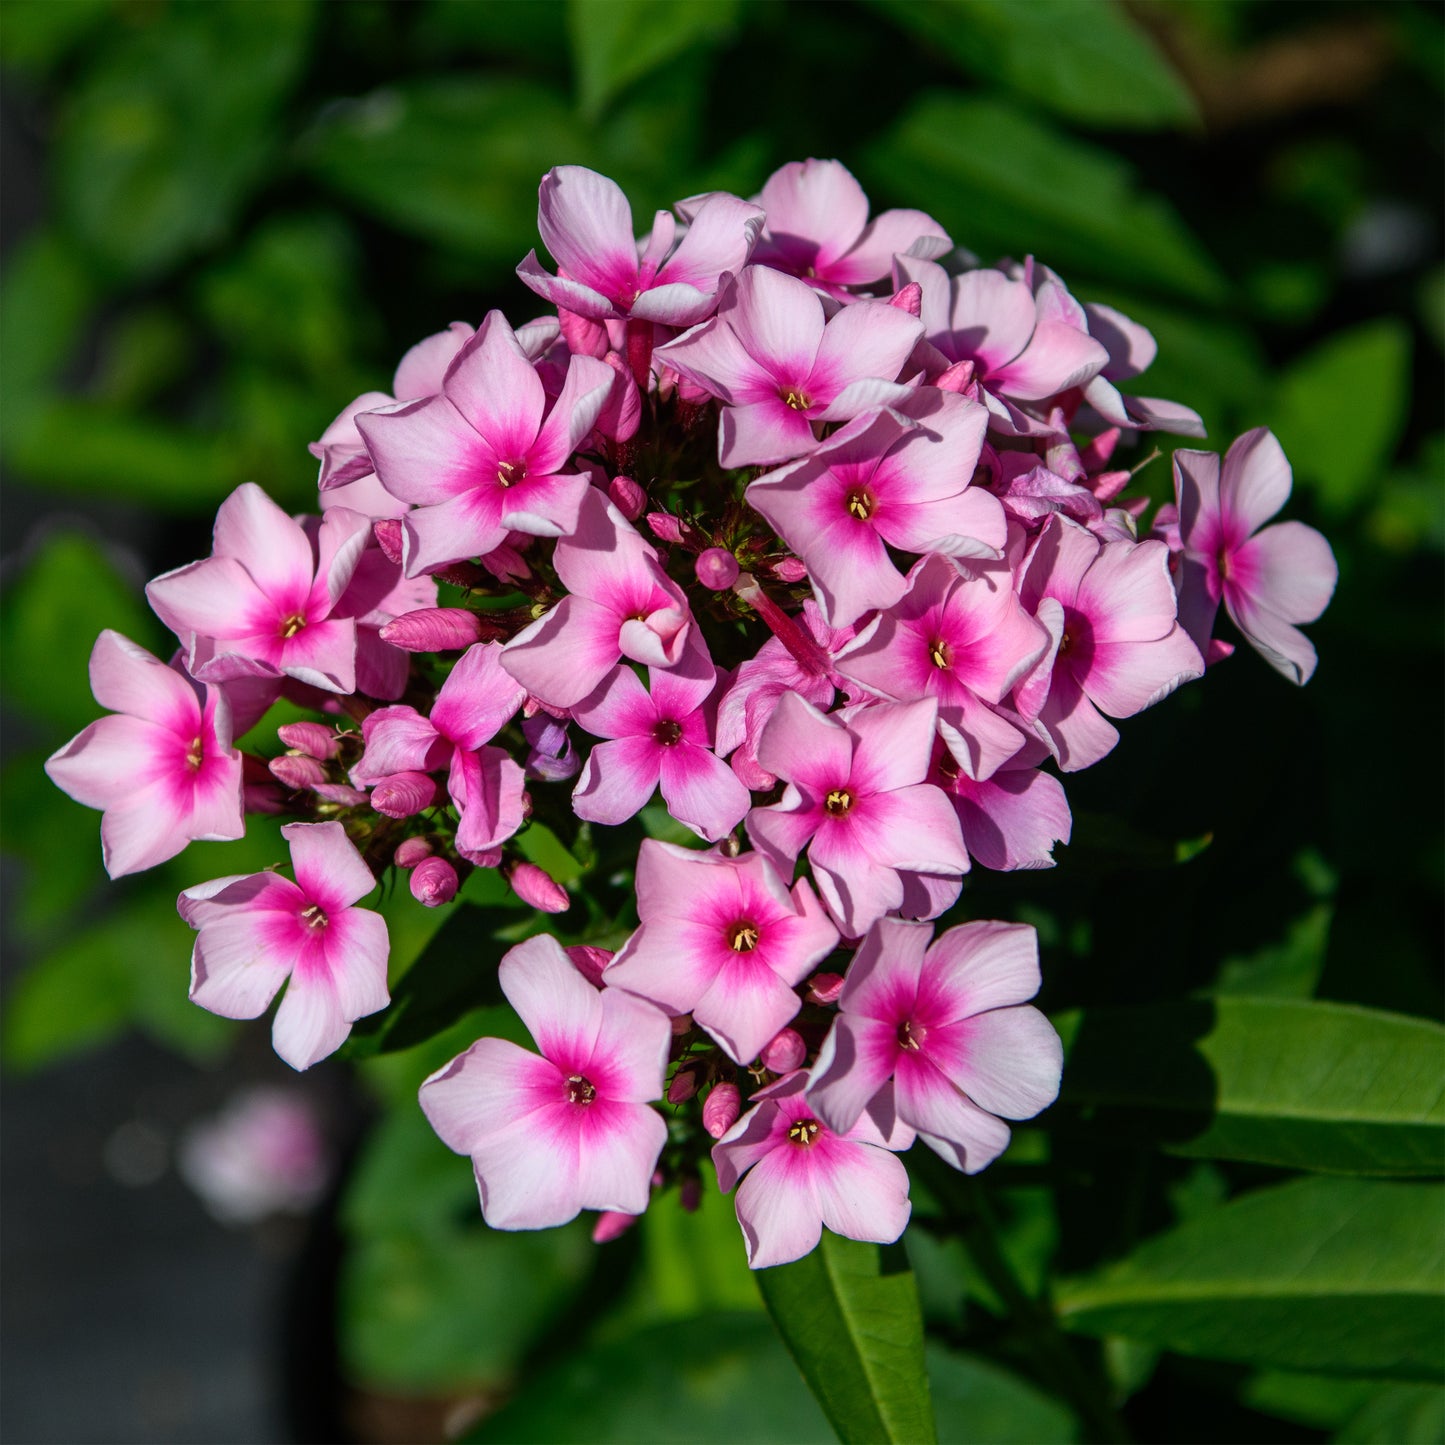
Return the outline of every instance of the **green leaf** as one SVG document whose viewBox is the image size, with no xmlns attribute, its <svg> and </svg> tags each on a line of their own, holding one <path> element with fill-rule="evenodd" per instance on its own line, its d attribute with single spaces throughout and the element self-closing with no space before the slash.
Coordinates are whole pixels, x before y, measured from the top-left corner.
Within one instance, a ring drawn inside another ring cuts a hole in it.
<svg viewBox="0 0 1445 1445">
<path fill-rule="evenodd" d="M 923 1351 L 923 1324 L 916 1283 L 900 1248 L 891 1247 L 886 1256 L 877 1245 L 854 1242 L 825 1231 L 818 1247 L 798 1261 L 757 1271 L 758 1284 L 769 1313 L 827 1417 L 845 1445 L 867 1441 L 907 1442 L 911 1445 L 926 1445 L 936 1439 Z"/>
<path fill-rule="evenodd" d="M 967 74 L 1006 88 L 1069 119 L 1102 126 L 1160 127 L 1194 123 L 1198 115 L 1190 93 L 1144 32 L 1114 0 L 878 0 L 873 0 L 875 7 L 956 62 Z"/>
<path fill-rule="evenodd" d="M 1410 338 L 1405 322 L 1388 317 L 1335 336 L 1295 363 L 1284 374 L 1272 406 L 1266 414 L 1290 461 L 1297 481 L 1312 488 L 1330 512 L 1343 514 L 1371 496 L 1388 468 L 1403 429 L 1409 404 Z M 1351 398 L 1348 407 L 1338 405 L 1342 396 Z"/>
<path fill-rule="evenodd" d="M 1245 1195 L 1148 1241 L 1122 1262 L 1087 1278 L 1061 1282 L 1055 1295 L 1062 1324 L 1092 1336 L 1117 1334 L 1144 1339 L 1180 1353 L 1299 1369 L 1436 1380 L 1445 1361 L 1439 1326 L 1445 1251 L 1445 1186 L 1311 1178 Z"/>
<path fill-rule="evenodd" d="M 1144 1007 L 1088 1010 L 1055 1018 L 1067 1049 L 1058 1123 L 1067 1127 L 1083 1118 L 1095 1130 L 1154 1140 L 1173 1153 L 1341 1173 L 1436 1176 L 1445 1171 L 1445 1093 L 1440 1068 L 1445 1030 L 1431 1021 L 1352 1006 L 1288 999 L 1227 996 Z"/>
<path fill-rule="evenodd" d="M 64 4 L 49 0 L 8 0 L 0 9 L 0 57 L 7 69 L 42 76 L 52 71 L 96 29 L 113 9 L 112 0 L 65 0 Z"/>
<path fill-rule="evenodd" d="M 37 390 L 54 381 L 66 365 L 87 320 L 95 297 L 95 285 L 83 258 L 69 240 L 56 231 L 37 231 L 14 249 L 0 286 L 0 406 L 7 431 L 22 422 Z M 9 14 L 9 7 L 0 7 L 0 15 Z M 45 7 L 63 11 L 64 5 Z"/>
<path fill-rule="evenodd" d="M 718 45 L 730 37 L 736 25 L 737 0 L 567 0 L 567 22 L 582 115 L 596 121 L 613 97 L 637 80 L 695 46 Z"/>
<path fill-rule="evenodd" d="M 1362 1406 L 1345 1424 L 1334 1438 L 1342 1445 L 1441 1445 L 1445 1440 L 1445 1388 L 1435 1385 L 1396 1385 L 1380 1392 Z"/>
<path fill-rule="evenodd" d="M 640 1441 L 687 1441 L 702 1445 L 825 1445 L 832 1433 L 763 1315 L 712 1311 L 699 1317 L 650 1326 L 589 1347 L 552 1351 L 557 1361 L 525 1385 L 511 1402 L 464 1437 L 478 1445 L 527 1445 L 634 1445 Z"/>
<path fill-rule="evenodd" d="M 908 197 L 943 223 L 958 243 L 983 256 L 1038 254 L 1076 283 L 1085 277 L 1211 302 L 1228 294 L 1221 272 L 1165 199 L 1142 191 L 1130 166 L 1108 151 L 1056 132 L 1032 116 L 1001 103 L 935 92 L 923 96 L 888 135 L 865 153 L 865 171 L 874 192 Z"/>
<path fill-rule="evenodd" d="M 105 265 L 122 275 L 148 277 L 225 238 L 246 198 L 272 166 L 278 108 L 303 64 L 314 10 L 306 0 L 213 0 L 210 4 L 173 7 L 127 28 L 68 97 L 57 138 L 57 199 L 66 224 Z"/>
<path fill-rule="evenodd" d="M 949 1350 L 930 1339 L 925 1350 L 940 1445 L 968 1445 L 985 1440 L 991 1445 L 1065 1445 L 1080 1438 L 1079 1425 L 1069 1410 L 1017 1376 L 980 1356 Z"/>
</svg>

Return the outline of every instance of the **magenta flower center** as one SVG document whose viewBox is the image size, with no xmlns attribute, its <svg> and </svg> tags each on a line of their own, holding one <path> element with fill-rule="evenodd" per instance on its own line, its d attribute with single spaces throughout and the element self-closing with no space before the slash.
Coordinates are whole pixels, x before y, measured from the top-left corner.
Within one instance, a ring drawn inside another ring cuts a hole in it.
<svg viewBox="0 0 1445 1445">
<path fill-rule="evenodd" d="M 745 920 L 736 922 L 730 926 L 726 933 L 729 948 L 735 952 L 748 952 L 753 950 L 759 943 L 760 933 L 756 923 Z"/>
<path fill-rule="evenodd" d="M 682 740 L 682 728 L 676 721 L 663 719 L 657 722 L 653 729 L 653 736 L 656 742 L 665 747 L 671 747 L 676 745 Z"/>
<path fill-rule="evenodd" d="M 498 484 L 505 489 L 525 479 L 527 473 L 525 461 L 506 461 L 499 464 L 496 475 Z"/>
<path fill-rule="evenodd" d="M 329 922 L 327 915 L 319 904 L 312 903 L 301 912 L 300 916 L 305 922 L 309 928 L 319 930 L 325 928 Z"/>
<path fill-rule="evenodd" d="M 856 487 L 849 490 L 845 500 L 848 513 L 853 517 L 862 521 L 867 521 L 871 516 L 876 504 L 875 499 L 864 488 Z"/>
<path fill-rule="evenodd" d="M 807 411 L 812 404 L 810 400 L 801 388 L 791 386 L 780 390 L 780 396 L 788 407 L 796 411 Z"/>
<path fill-rule="evenodd" d="M 845 817 L 850 811 L 854 804 L 855 800 L 853 793 L 847 788 L 837 788 L 829 790 L 826 795 L 824 803 L 825 812 L 830 816 L 838 818 Z"/>
<path fill-rule="evenodd" d="M 897 1027 L 896 1036 L 899 1047 L 905 1051 L 914 1052 L 920 1051 L 927 1032 L 925 1027 L 908 1019 L 903 1019 Z"/>
<path fill-rule="evenodd" d="M 567 1099 L 571 1103 L 585 1106 L 591 1104 L 595 1100 L 596 1094 L 595 1086 L 583 1076 L 579 1074 L 571 1074 L 566 1080 Z"/>
<path fill-rule="evenodd" d="M 281 620 L 279 631 L 282 638 L 288 639 L 294 636 L 307 625 L 306 619 L 301 613 L 292 613 Z"/>
<path fill-rule="evenodd" d="M 812 1118 L 796 1120 L 788 1129 L 787 1136 L 790 1142 L 797 1146 L 805 1148 L 812 1146 L 816 1141 L 819 1135 L 821 1126 Z"/>
<path fill-rule="evenodd" d="M 929 655 L 933 666 L 940 670 L 947 670 L 952 667 L 953 657 L 953 649 L 945 640 L 939 639 L 931 643 Z"/>
</svg>

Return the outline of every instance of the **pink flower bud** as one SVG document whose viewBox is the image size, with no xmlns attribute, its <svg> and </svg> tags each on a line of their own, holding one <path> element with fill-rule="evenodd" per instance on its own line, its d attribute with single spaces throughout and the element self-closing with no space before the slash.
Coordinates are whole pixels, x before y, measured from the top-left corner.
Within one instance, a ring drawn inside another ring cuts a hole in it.
<svg viewBox="0 0 1445 1445">
<path fill-rule="evenodd" d="M 833 1004 L 841 992 L 844 982 L 844 976 L 834 973 L 818 973 L 809 980 L 809 992 L 807 996 L 809 1001 L 820 1004 Z"/>
<path fill-rule="evenodd" d="M 543 869 L 532 863 L 518 862 L 508 872 L 508 882 L 518 897 L 533 907 L 541 911 L 555 914 L 567 911 L 571 905 L 570 896 Z"/>
<path fill-rule="evenodd" d="M 314 785 L 313 790 L 317 795 L 327 801 L 344 806 L 358 806 L 366 803 L 368 799 L 366 792 L 344 783 L 319 783 Z"/>
<path fill-rule="evenodd" d="M 432 845 L 423 837 L 413 837 L 404 840 L 397 847 L 392 861 L 401 869 L 413 869 L 433 854 Z"/>
<path fill-rule="evenodd" d="M 270 761 L 268 765 L 270 773 L 289 789 L 298 791 L 312 788 L 326 779 L 326 772 L 320 761 L 313 757 L 290 754 L 285 754 Z"/>
<path fill-rule="evenodd" d="M 761 1059 L 768 1069 L 776 1074 L 786 1074 L 801 1066 L 806 1056 L 806 1047 L 801 1036 L 791 1028 L 784 1028 L 762 1050 Z"/>
<path fill-rule="evenodd" d="M 398 518 L 377 520 L 373 524 L 373 534 L 380 549 L 389 561 L 399 566 L 403 559 L 402 525 Z"/>
<path fill-rule="evenodd" d="M 679 1069 L 667 1086 L 666 1097 L 669 1103 L 680 1104 L 693 1097 L 697 1089 L 697 1077 L 695 1071 L 689 1068 Z"/>
<path fill-rule="evenodd" d="M 915 318 L 920 318 L 922 292 L 920 283 L 910 281 L 889 299 L 889 305 L 902 310 Z"/>
<path fill-rule="evenodd" d="M 795 583 L 803 581 L 807 575 L 806 566 L 801 560 L 795 557 L 786 557 L 773 565 L 772 572 L 780 580 L 787 583 Z"/>
<path fill-rule="evenodd" d="M 729 589 L 740 573 L 740 567 L 735 557 L 728 550 L 718 547 L 705 549 L 696 559 L 695 572 L 698 580 L 703 586 L 715 591 L 721 591 Z"/>
<path fill-rule="evenodd" d="M 531 574 L 531 570 L 517 546 L 510 541 L 506 541 L 479 558 L 483 568 L 498 580 L 505 582 L 515 579 L 527 579 Z"/>
<path fill-rule="evenodd" d="M 603 987 L 603 970 L 613 956 L 613 951 L 589 945 L 565 946 L 564 951 L 576 969 L 596 987 Z"/>
<path fill-rule="evenodd" d="M 435 907 L 450 901 L 456 894 L 458 887 L 458 876 L 454 867 L 443 858 L 433 856 L 422 861 L 411 871 L 410 884 L 412 895 L 426 907 Z"/>
<path fill-rule="evenodd" d="M 711 1091 L 703 1105 L 702 1118 L 704 1127 L 711 1137 L 721 1139 L 737 1120 L 740 1112 L 741 1096 L 737 1085 L 730 1083 L 718 1083 Z"/>
<path fill-rule="evenodd" d="M 638 1216 L 612 1211 L 605 1211 L 599 1215 L 592 1233 L 592 1241 L 597 1244 L 607 1243 L 621 1236 L 635 1223 Z"/>
<path fill-rule="evenodd" d="M 942 390 L 968 395 L 976 393 L 974 382 L 975 367 L 973 360 L 964 360 L 951 365 L 939 376 L 934 384 Z"/>
<path fill-rule="evenodd" d="M 304 721 L 280 725 L 277 730 L 279 738 L 292 750 L 315 759 L 328 760 L 336 757 L 340 741 L 334 730 L 323 724 Z"/>
<path fill-rule="evenodd" d="M 694 1213 L 699 1209 L 701 1198 L 701 1180 L 694 1175 L 686 1178 L 680 1183 L 679 1202 L 683 1210 L 688 1213 Z"/>
<path fill-rule="evenodd" d="M 499 630 L 466 608 L 423 608 L 395 617 L 380 629 L 381 640 L 404 651 L 415 653 L 460 650 L 486 638 L 500 636 Z"/>
<path fill-rule="evenodd" d="M 677 544 L 683 540 L 683 531 L 680 519 L 667 512 L 649 512 L 646 517 L 649 528 L 657 538 L 663 542 Z"/>
<path fill-rule="evenodd" d="M 609 484 L 607 489 L 609 497 L 617 508 L 629 522 L 634 522 L 641 516 L 646 504 L 646 495 L 644 490 L 634 479 L 624 476 L 616 476 Z"/>
<path fill-rule="evenodd" d="M 394 819 L 412 816 L 423 811 L 435 801 L 438 792 L 436 783 L 429 775 L 417 772 L 402 772 L 380 779 L 371 792 L 371 805 L 377 811 Z"/>
</svg>

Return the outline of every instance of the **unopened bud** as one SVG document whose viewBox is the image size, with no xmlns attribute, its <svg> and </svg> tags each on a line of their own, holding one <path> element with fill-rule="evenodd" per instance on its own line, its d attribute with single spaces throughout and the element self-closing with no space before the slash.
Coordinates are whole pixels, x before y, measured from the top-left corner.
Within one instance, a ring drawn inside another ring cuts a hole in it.
<svg viewBox="0 0 1445 1445">
<path fill-rule="evenodd" d="M 695 560 L 695 573 L 698 580 L 703 586 L 715 591 L 723 591 L 730 588 L 739 575 L 740 567 L 732 553 L 719 547 L 705 549 Z"/>
<path fill-rule="evenodd" d="M 404 840 L 397 846 L 393 858 L 395 865 L 403 869 L 413 869 L 434 853 L 427 839 L 420 837 L 412 837 Z"/>
<path fill-rule="evenodd" d="M 795 583 L 803 581 L 807 575 L 806 565 L 799 559 L 795 557 L 787 557 L 772 565 L 772 572 L 780 580 L 787 583 Z"/>
<path fill-rule="evenodd" d="M 480 557 L 480 561 L 483 568 L 499 581 L 523 580 L 531 576 L 531 570 L 517 546 L 507 540 Z"/>
<path fill-rule="evenodd" d="M 769 1070 L 780 1075 L 789 1073 L 801 1066 L 806 1056 L 806 1047 L 801 1036 L 792 1028 L 784 1028 L 763 1048 L 761 1056 L 763 1062 Z"/>
<path fill-rule="evenodd" d="M 270 773 L 286 787 L 294 791 L 307 790 L 326 780 L 326 772 L 321 762 L 314 757 L 291 754 L 286 754 L 269 761 L 268 765 Z"/>
<path fill-rule="evenodd" d="M 564 951 L 575 968 L 596 987 L 602 987 L 604 969 L 613 956 L 613 951 L 589 945 L 574 945 L 565 947 Z"/>
<path fill-rule="evenodd" d="M 426 907 L 435 907 L 450 901 L 456 894 L 459 884 L 458 876 L 454 867 L 443 858 L 434 856 L 421 861 L 411 872 L 410 885 L 412 895 Z"/>
<path fill-rule="evenodd" d="M 722 1138 L 737 1120 L 741 1105 L 741 1096 L 737 1084 L 719 1083 L 712 1089 L 703 1105 L 702 1112 L 703 1125 L 710 1136 L 716 1139 Z"/>
<path fill-rule="evenodd" d="M 683 540 L 683 529 L 680 519 L 667 512 L 651 512 L 645 517 L 649 527 L 657 538 L 666 543 L 678 544 Z"/>
<path fill-rule="evenodd" d="M 570 896 L 541 867 L 528 862 L 518 862 L 508 872 L 507 876 L 509 884 L 518 897 L 531 906 L 541 911 L 554 914 L 567 911 L 571 905 Z"/>
<path fill-rule="evenodd" d="M 479 641 L 500 636 L 500 630 L 467 608 L 423 608 L 395 617 L 380 629 L 381 640 L 404 651 L 415 653 L 448 651 L 464 649 Z"/>
<path fill-rule="evenodd" d="M 975 366 L 973 360 L 964 360 L 951 365 L 938 378 L 934 383 L 939 389 L 967 395 L 974 386 L 974 378 Z"/>
<path fill-rule="evenodd" d="M 327 760 L 336 757 L 339 746 L 338 736 L 333 729 L 319 723 L 304 721 L 284 724 L 277 728 L 278 736 L 287 747 L 314 759 Z"/>
<path fill-rule="evenodd" d="M 922 294 L 921 285 L 916 282 L 910 282 L 889 298 L 889 305 L 902 310 L 916 319 L 921 316 L 921 304 Z"/>
<path fill-rule="evenodd" d="M 597 1244 L 604 1244 L 621 1236 L 636 1222 L 637 1216 L 614 1211 L 605 1211 L 599 1215 L 592 1232 L 592 1241 Z"/>
<path fill-rule="evenodd" d="M 635 522 L 642 514 L 646 505 L 646 495 L 644 489 L 630 477 L 616 476 L 609 484 L 607 489 L 609 498 L 628 522 Z"/>
<path fill-rule="evenodd" d="M 380 549 L 390 562 L 400 565 L 403 558 L 403 537 L 402 524 L 398 518 L 376 520 L 373 524 L 373 534 Z"/>
<path fill-rule="evenodd" d="M 695 1095 L 697 1088 L 697 1077 L 695 1071 L 689 1068 L 679 1069 L 667 1086 L 666 1095 L 668 1103 L 681 1104 Z"/>
<path fill-rule="evenodd" d="M 377 811 L 391 818 L 405 818 L 422 812 L 436 800 L 438 790 L 435 781 L 427 774 L 408 771 L 387 776 L 376 783 L 371 794 L 371 805 Z"/>
<path fill-rule="evenodd" d="M 317 783 L 312 789 L 318 796 L 328 802 L 349 807 L 365 804 L 368 800 L 366 792 L 344 783 Z"/>
<path fill-rule="evenodd" d="M 809 1001 L 820 1004 L 833 1004 L 840 995 L 844 982 L 844 976 L 834 973 L 820 973 L 809 979 L 809 992 L 807 996 Z"/>
</svg>

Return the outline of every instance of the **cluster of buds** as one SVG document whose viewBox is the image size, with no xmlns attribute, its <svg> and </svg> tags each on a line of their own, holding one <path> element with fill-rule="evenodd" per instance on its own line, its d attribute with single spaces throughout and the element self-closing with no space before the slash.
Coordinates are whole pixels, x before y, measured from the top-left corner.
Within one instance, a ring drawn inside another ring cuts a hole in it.
<svg viewBox="0 0 1445 1445">
<path fill-rule="evenodd" d="M 535 936 L 501 960 L 500 983 L 540 1050 L 484 1038 L 421 1086 L 421 1106 L 446 1144 L 473 1158 L 486 1220 L 500 1229 L 559 1225 L 588 1208 L 609 1238 L 669 1183 L 695 1201 L 706 1154 L 735 1203 L 752 1266 L 798 1258 L 828 1229 L 860 1240 L 896 1240 L 910 1215 L 903 1151 L 918 1137 L 959 1170 L 982 1169 L 1058 1091 L 1060 1040 L 1030 1000 L 1041 982 L 1031 928 L 972 920 L 933 935 L 971 868 L 1046 868 L 1071 829 L 1062 775 L 1096 764 L 1119 742 L 1114 722 L 1154 704 L 1231 650 L 1211 635 L 1221 602 L 1244 637 L 1293 682 L 1309 678 L 1315 654 L 1296 626 L 1321 614 L 1336 581 L 1329 545 L 1302 523 L 1265 526 L 1290 492 L 1289 464 L 1267 430 L 1246 434 L 1227 453 L 1176 452 L 1176 502 L 1150 519 L 1115 451 L 1150 428 L 1202 436 L 1198 416 L 1178 404 L 1119 392 L 1155 355 L 1149 332 L 1113 309 L 1080 302 L 1037 261 L 960 270 L 948 235 L 917 210 L 877 215 L 841 163 L 812 160 L 780 168 L 753 202 L 716 192 L 680 202 L 637 241 L 627 199 L 607 177 L 568 165 L 543 178 L 538 225 L 557 274 L 529 254 L 517 274 L 554 312 L 514 329 L 498 311 L 423 340 L 401 360 L 391 391 L 356 398 L 318 441 L 320 516 L 291 518 L 249 483 L 220 507 L 212 556 L 155 579 L 147 596 L 181 646 L 169 665 L 109 631 L 91 658 L 95 697 L 112 710 L 50 759 L 49 775 L 74 798 L 103 810 L 104 859 L 112 876 L 155 865 L 194 840 L 240 837 L 246 810 L 287 813 L 294 882 L 273 870 L 187 888 L 179 910 L 196 930 L 191 998 L 226 1017 L 259 1017 L 285 984 L 273 1031 L 278 1054 L 300 1069 L 336 1050 L 357 1018 L 387 1006 L 387 928 L 361 901 L 388 866 L 404 870 L 421 905 L 445 906 L 471 869 L 498 869 L 526 904 L 562 913 L 570 895 L 517 850 L 534 809 L 618 826 L 654 798 L 705 847 L 646 840 L 635 863 L 638 927 L 617 952 Z M 318 717 L 279 729 L 285 753 L 265 764 L 231 746 L 283 694 Z"/>
</svg>

